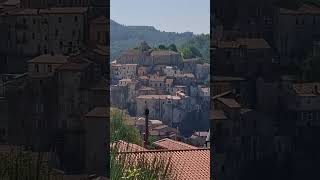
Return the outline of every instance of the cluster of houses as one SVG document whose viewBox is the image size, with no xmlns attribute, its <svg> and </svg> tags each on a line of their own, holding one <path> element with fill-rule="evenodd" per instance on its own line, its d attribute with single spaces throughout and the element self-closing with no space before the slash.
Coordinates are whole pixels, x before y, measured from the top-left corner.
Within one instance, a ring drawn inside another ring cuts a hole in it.
<svg viewBox="0 0 320 180">
<path fill-rule="evenodd" d="M 316 162 L 316 157 L 310 154 L 320 146 L 317 141 L 319 126 L 320 115 L 319 96 L 319 82 L 305 78 L 296 70 L 289 70 L 292 66 L 302 67 L 308 57 L 319 57 L 319 22 L 320 7 L 315 3 L 305 3 L 296 8 L 284 7 L 278 4 L 278 0 L 268 0 L 256 2 L 227 0 L 227 1 L 214 1 L 214 9 L 215 29 L 212 33 L 212 54 L 214 72 L 211 78 L 212 93 L 210 118 L 211 126 L 211 144 L 215 147 L 211 153 L 214 158 L 211 162 L 212 172 L 216 179 L 280 179 L 285 177 L 289 179 L 313 178 L 317 170 L 312 168 L 312 164 Z M 267 174 L 262 173 L 266 167 L 273 167 L 267 170 L 274 173 Z M 230 7 L 229 4 L 236 4 Z"/>
<path fill-rule="evenodd" d="M 200 59 L 182 59 L 179 53 L 169 50 L 155 50 L 149 47 L 146 42 L 142 42 L 138 48 L 129 50 L 125 52 L 117 59 L 111 63 L 111 81 L 112 83 L 110 93 L 112 106 L 122 109 L 128 109 L 130 115 L 138 118 L 144 116 L 145 109 L 148 108 L 150 113 L 148 118 L 159 120 L 169 127 L 176 128 L 180 126 L 187 119 L 189 114 L 194 112 L 208 114 L 210 103 L 210 89 L 206 82 L 209 83 L 210 64 L 202 63 Z M 193 123 L 197 123 L 195 118 Z M 209 125 L 206 127 L 202 127 L 208 129 Z"/>
</svg>

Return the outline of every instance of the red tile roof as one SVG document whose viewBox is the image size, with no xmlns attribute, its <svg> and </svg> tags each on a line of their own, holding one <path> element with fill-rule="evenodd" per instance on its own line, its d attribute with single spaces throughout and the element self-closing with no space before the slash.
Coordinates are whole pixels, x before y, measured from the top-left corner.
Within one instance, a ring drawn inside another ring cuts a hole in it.
<svg viewBox="0 0 320 180">
<path fill-rule="evenodd" d="M 210 180 L 210 149 L 202 149 L 198 148 L 198 149 L 171 150 L 152 150 L 136 152 L 122 152 L 130 155 L 130 160 L 135 159 L 137 164 L 142 159 L 146 159 L 150 161 L 151 164 L 154 160 L 158 160 L 170 165 L 172 169 L 171 170 L 171 179 L 176 179 L 199 180 Z"/>
<path fill-rule="evenodd" d="M 122 152 L 135 152 L 142 151 L 146 151 L 148 150 L 143 147 L 136 144 L 130 143 L 129 143 L 121 140 L 117 142 L 112 145 L 112 147 L 117 149 L 117 151 Z"/>
<path fill-rule="evenodd" d="M 47 54 L 45 55 L 41 55 L 36 57 L 29 61 L 27 62 L 32 63 L 36 63 L 53 64 L 63 64 L 68 62 L 68 58 L 69 58 L 68 56 L 58 55 L 53 55 Z"/>
<path fill-rule="evenodd" d="M 225 105 L 231 108 L 240 108 L 241 106 L 235 99 L 231 98 L 218 98 L 217 100 L 224 104 Z"/>
<path fill-rule="evenodd" d="M 109 109 L 106 107 L 95 107 L 94 109 L 89 112 L 84 116 L 88 117 L 103 118 L 105 118 L 107 120 L 109 117 Z"/>
<path fill-rule="evenodd" d="M 176 150 L 191 149 L 198 149 L 197 147 L 181 142 L 173 140 L 168 138 L 165 138 L 154 142 L 153 144 L 158 147 L 162 149 L 172 150 Z"/>
<path fill-rule="evenodd" d="M 240 46 L 247 46 L 248 49 L 267 49 L 271 48 L 269 44 L 263 39 L 252 39 L 245 38 L 241 39 L 237 39 L 236 41 L 223 41 L 217 42 L 217 47 L 220 48 L 240 48 Z"/>
</svg>

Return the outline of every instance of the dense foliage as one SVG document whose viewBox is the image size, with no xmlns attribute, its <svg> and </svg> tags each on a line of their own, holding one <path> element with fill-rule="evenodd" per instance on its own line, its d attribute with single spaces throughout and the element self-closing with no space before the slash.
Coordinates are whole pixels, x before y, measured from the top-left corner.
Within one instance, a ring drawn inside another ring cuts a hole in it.
<svg viewBox="0 0 320 180">
<path fill-rule="evenodd" d="M 165 180 L 172 176 L 171 170 L 170 159 L 163 159 L 156 157 L 152 159 L 142 157 L 137 160 L 133 154 L 129 153 L 118 153 L 118 148 L 116 146 L 111 149 L 111 179 L 119 179 L 138 180 L 142 179 L 147 180 Z M 114 143 L 120 140 L 126 141 L 127 142 L 141 145 L 142 141 L 139 133 L 136 128 L 133 127 L 126 124 L 126 113 L 118 109 L 111 109 L 111 143 Z"/>
<path fill-rule="evenodd" d="M 182 52 L 182 56 L 187 59 L 190 58 L 200 57 L 204 59 L 205 61 L 209 63 L 210 61 L 210 35 L 208 34 L 201 34 L 203 35 L 198 35 L 193 38 L 185 43 L 186 44 L 183 44 L 180 50 Z"/>
<path fill-rule="evenodd" d="M 52 170 L 49 166 L 47 161 L 46 161 L 43 153 L 37 153 L 37 154 L 27 151 L 23 151 L 20 149 L 14 150 L 7 152 L 0 152 L 0 179 L 3 180 L 47 180 L 54 179 L 58 180 L 62 179 L 62 175 L 54 175 Z"/>
<path fill-rule="evenodd" d="M 111 31 L 110 32 L 111 42 L 110 40 L 111 50 L 111 60 L 116 58 L 124 51 L 130 48 L 134 48 L 143 41 L 145 41 L 152 47 L 156 47 L 159 49 L 170 49 L 176 51 L 181 48 L 190 49 L 190 45 L 191 46 L 197 49 L 201 54 L 204 58 L 209 59 L 209 35 L 195 35 L 191 32 L 180 33 L 160 31 L 151 26 L 125 26 L 111 20 L 110 27 Z"/>
</svg>

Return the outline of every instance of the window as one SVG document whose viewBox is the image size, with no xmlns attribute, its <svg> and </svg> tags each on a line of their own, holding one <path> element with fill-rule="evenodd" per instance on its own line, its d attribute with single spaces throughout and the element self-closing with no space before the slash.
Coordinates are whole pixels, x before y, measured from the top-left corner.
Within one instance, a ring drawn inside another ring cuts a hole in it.
<svg viewBox="0 0 320 180">
<path fill-rule="evenodd" d="M 100 32 L 97 32 L 97 40 L 101 39 L 100 38 Z"/>
<path fill-rule="evenodd" d="M 48 39 L 47 34 L 44 38 L 47 42 Z"/>
<path fill-rule="evenodd" d="M 47 52 L 47 48 L 48 47 L 44 46 L 44 54 L 45 54 L 49 53 Z"/>
<path fill-rule="evenodd" d="M 313 113 L 311 112 L 302 112 L 302 120 L 305 121 L 309 121 L 313 119 Z"/>
<path fill-rule="evenodd" d="M 23 41 L 26 41 L 26 34 L 27 33 L 23 32 Z"/>
<path fill-rule="evenodd" d="M 36 20 L 34 18 L 33 20 L 33 24 L 35 25 L 36 24 Z"/>
<path fill-rule="evenodd" d="M 72 36 L 75 36 L 75 30 L 72 31 Z"/>
<path fill-rule="evenodd" d="M 218 123 L 216 126 L 216 134 L 217 136 L 221 136 L 222 134 L 222 124 Z"/>
<path fill-rule="evenodd" d="M 26 20 L 27 19 L 23 18 L 23 24 L 26 24 Z"/>
<path fill-rule="evenodd" d="M 59 32 L 57 28 L 55 31 L 55 36 L 58 36 Z"/>
<path fill-rule="evenodd" d="M 48 65 L 48 71 L 51 72 L 52 72 L 52 65 Z"/>
<path fill-rule="evenodd" d="M 62 18 L 60 17 L 58 17 L 58 22 L 61 23 L 62 23 Z"/>
<path fill-rule="evenodd" d="M 39 72 L 39 65 L 37 64 L 35 64 L 35 71 L 38 72 Z"/>
<path fill-rule="evenodd" d="M 74 22 L 78 22 L 78 17 L 76 15 L 74 18 Z"/>
<path fill-rule="evenodd" d="M 35 37 L 35 33 L 32 33 L 32 38 L 34 41 Z"/>
<path fill-rule="evenodd" d="M 309 99 L 307 99 L 306 102 L 307 104 L 311 104 L 311 100 Z"/>
</svg>

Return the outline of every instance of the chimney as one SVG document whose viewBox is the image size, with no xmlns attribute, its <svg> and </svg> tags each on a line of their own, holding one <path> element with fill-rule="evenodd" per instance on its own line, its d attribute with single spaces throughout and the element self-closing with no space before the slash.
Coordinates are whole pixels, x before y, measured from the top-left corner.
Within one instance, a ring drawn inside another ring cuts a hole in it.
<svg viewBox="0 0 320 180">
<path fill-rule="evenodd" d="M 149 117 L 149 110 L 147 107 L 145 110 L 145 136 L 144 145 L 146 149 L 148 145 L 149 128 L 149 120 L 148 115 Z"/>
</svg>

